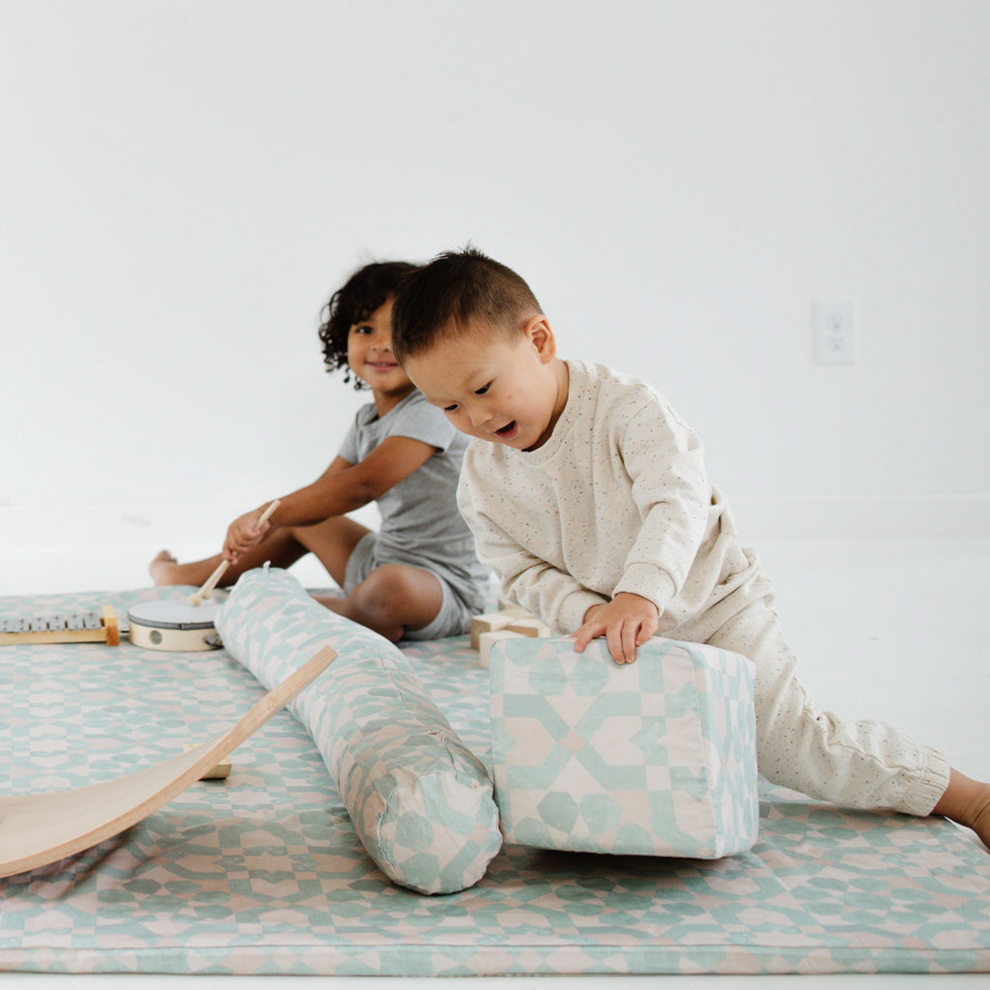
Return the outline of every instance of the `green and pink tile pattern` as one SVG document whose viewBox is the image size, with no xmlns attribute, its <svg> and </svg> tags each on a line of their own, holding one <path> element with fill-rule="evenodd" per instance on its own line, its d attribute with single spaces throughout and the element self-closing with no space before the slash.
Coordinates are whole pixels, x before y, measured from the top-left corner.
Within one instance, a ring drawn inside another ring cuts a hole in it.
<svg viewBox="0 0 990 990">
<path fill-rule="evenodd" d="M 491 726 L 496 794 L 505 840 L 539 848 L 614 854 L 675 856 L 711 859 L 747 851 L 756 841 L 759 821 L 752 662 L 738 655 L 710 647 L 656 638 L 641 647 L 635 664 L 615 665 L 601 638 L 577 654 L 569 638 L 519 638 L 496 643 L 491 655 Z"/>
<path fill-rule="evenodd" d="M 747 853 L 713 861 L 546 851 L 505 843 L 480 883 L 458 894 L 424 897 L 390 883 L 364 851 L 314 742 L 300 722 L 283 711 L 235 752 L 228 781 L 201 782 L 121 836 L 72 859 L 0 882 L 0 969 L 36 972 L 102 972 L 439 975 L 593 973 L 990 972 L 990 854 L 944 820 L 849 812 L 761 783 L 759 839 Z M 121 645 L 0 648 L 0 794 L 31 793 L 79 786 L 135 771 L 228 728 L 264 691 L 227 653 L 171 655 Z M 487 676 L 462 637 L 409 645 L 402 650 L 459 737 L 484 763 L 490 761 Z M 184 593 L 150 590 L 0 599 L 0 616 L 86 610 L 110 601 L 121 613 L 138 601 Z"/>
</svg>

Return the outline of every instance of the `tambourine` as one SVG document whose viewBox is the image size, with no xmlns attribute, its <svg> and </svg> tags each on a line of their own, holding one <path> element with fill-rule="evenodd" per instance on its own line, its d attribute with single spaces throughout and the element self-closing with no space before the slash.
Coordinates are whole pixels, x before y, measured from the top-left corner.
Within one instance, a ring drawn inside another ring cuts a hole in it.
<svg viewBox="0 0 990 990">
<path fill-rule="evenodd" d="M 214 619 L 220 607 L 219 603 L 207 603 L 197 606 L 190 605 L 188 601 L 161 600 L 141 603 L 128 610 L 129 638 L 133 644 L 141 647 L 174 652 L 192 652 L 216 649 L 222 645 L 215 628 Z"/>
<path fill-rule="evenodd" d="M 201 604 L 204 600 L 210 598 L 214 589 L 231 562 L 224 558 L 201 588 L 184 601 L 170 600 L 143 602 L 128 611 L 130 641 L 137 646 L 173 652 L 192 652 L 221 648 L 222 643 L 215 629 L 214 618 L 220 606 L 216 603 Z M 281 502 L 275 498 L 257 520 L 259 528 L 265 523 Z"/>
</svg>

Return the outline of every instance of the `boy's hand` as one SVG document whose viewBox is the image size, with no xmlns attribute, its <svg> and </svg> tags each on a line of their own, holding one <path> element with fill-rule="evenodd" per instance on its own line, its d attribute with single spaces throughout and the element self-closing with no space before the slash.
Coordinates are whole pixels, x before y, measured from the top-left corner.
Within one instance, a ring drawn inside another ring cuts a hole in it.
<svg viewBox="0 0 990 990">
<path fill-rule="evenodd" d="M 637 648 L 645 643 L 658 628 L 658 609 L 650 600 L 636 594 L 623 592 L 616 595 L 609 604 L 592 606 L 584 615 L 584 624 L 574 635 L 576 652 L 582 652 L 592 639 L 605 635 L 610 653 L 614 661 L 619 664 L 635 662 Z"/>
<path fill-rule="evenodd" d="M 260 543 L 271 529 L 271 523 L 267 520 L 259 527 L 259 520 L 264 511 L 263 507 L 247 513 L 239 517 L 229 526 L 223 549 L 223 557 L 233 563 L 236 562 L 240 554 Z"/>
</svg>

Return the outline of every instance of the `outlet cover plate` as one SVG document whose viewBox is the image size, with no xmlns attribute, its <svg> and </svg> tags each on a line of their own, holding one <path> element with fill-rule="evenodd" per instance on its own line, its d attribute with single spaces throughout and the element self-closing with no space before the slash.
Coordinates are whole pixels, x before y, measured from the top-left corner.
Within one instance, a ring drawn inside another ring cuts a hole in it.
<svg viewBox="0 0 990 990">
<path fill-rule="evenodd" d="M 816 364 L 839 365 L 857 364 L 860 359 L 860 332 L 859 303 L 857 299 L 817 300 L 813 304 L 814 360 Z"/>
</svg>

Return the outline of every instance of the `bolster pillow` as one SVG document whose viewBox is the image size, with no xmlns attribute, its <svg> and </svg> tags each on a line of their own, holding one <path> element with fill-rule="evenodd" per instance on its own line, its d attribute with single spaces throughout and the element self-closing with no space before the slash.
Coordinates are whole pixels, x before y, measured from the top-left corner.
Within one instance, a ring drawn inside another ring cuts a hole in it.
<svg viewBox="0 0 990 990">
<path fill-rule="evenodd" d="M 311 734 L 335 782 L 359 837 L 375 863 L 394 882 L 422 893 L 453 893 L 479 881 L 501 844 L 497 810 L 486 768 L 460 741 L 398 649 L 385 638 L 320 606 L 286 571 L 266 567 L 244 573 L 217 614 L 216 626 L 227 651 L 268 688 L 275 686 L 325 644 L 340 654 L 324 674 L 291 703 L 290 708 Z"/>
<path fill-rule="evenodd" d="M 635 664 L 617 665 L 610 659 L 604 639 L 593 640 L 582 654 L 574 651 L 571 638 L 510 638 L 494 644 L 491 656 L 491 705 L 495 791 L 505 841 L 543 848 L 622 854 L 712 858 L 744 852 L 757 841 L 758 811 L 753 664 L 747 658 L 708 646 L 656 638 L 639 648 Z"/>
</svg>

